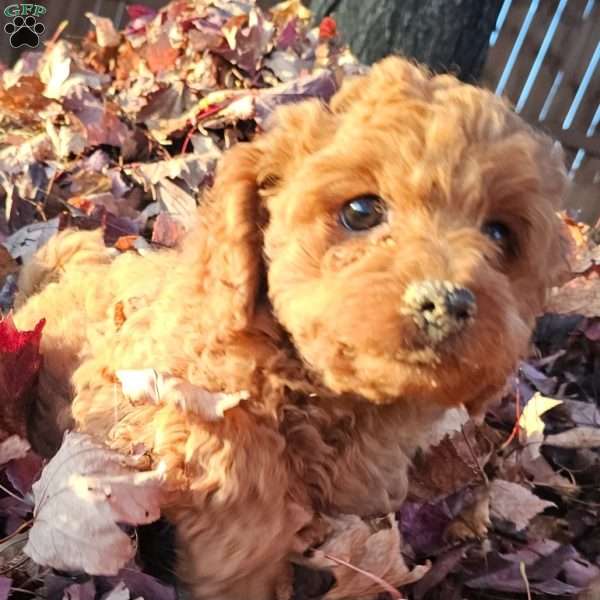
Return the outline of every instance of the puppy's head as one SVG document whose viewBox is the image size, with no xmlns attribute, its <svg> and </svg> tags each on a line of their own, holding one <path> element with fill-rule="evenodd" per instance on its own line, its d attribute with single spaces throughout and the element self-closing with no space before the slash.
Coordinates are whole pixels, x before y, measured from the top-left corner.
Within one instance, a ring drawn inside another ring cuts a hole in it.
<svg viewBox="0 0 600 600">
<path fill-rule="evenodd" d="M 221 258 L 218 262 L 221 291 L 231 290 L 236 300 L 218 322 L 230 331 L 242 330 L 252 318 L 262 273 L 276 320 L 286 329 L 299 354 L 333 391 L 357 393 L 378 404 L 400 401 L 474 404 L 500 389 L 526 348 L 532 325 L 561 262 L 557 209 L 566 183 L 560 154 L 549 139 L 533 131 L 492 93 L 463 84 L 450 76 L 432 76 L 399 58 L 390 58 L 375 66 L 368 75 L 348 81 L 328 106 L 311 101 L 279 109 L 273 129 L 250 144 L 239 144 L 225 160 L 212 198 L 221 215 L 215 236 Z"/>
</svg>

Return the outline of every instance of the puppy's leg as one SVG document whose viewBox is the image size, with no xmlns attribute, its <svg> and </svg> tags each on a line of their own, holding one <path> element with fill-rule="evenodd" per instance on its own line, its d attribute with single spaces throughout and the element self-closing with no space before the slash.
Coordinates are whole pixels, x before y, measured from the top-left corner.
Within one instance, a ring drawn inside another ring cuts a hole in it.
<svg viewBox="0 0 600 600">
<path fill-rule="evenodd" d="M 241 506 L 216 513 L 205 508 L 191 508 L 178 510 L 171 516 L 176 525 L 178 548 L 178 575 L 194 600 L 275 600 L 278 583 L 286 576 L 288 565 L 287 557 L 293 542 L 291 533 L 284 528 L 279 516 L 269 510 L 259 511 L 257 506 L 250 504 L 245 509 Z"/>
<path fill-rule="evenodd" d="M 274 600 L 276 588 L 287 573 L 288 557 L 297 544 L 297 534 L 311 519 L 312 514 L 291 499 L 288 468 L 284 456 L 284 445 L 278 433 L 238 408 L 233 410 L 212 430 L 197 421 L 191 426 L 186 452 L 189 459 L 186 470 L 190 475 L 188 501 L 177 500 L 167 511 L 167 516 L 175 523 L 179 550 L 178 574 L 196 600 Z"/>
<path fill-rule="evenodd" d="M 106 439 L 111 447 L 126 452 L 141 442 L 152 455 L 155 465 L 164 468 L 163 513 L 176 527 L 178 554 L 178 575 L 195 600 L 274 600 L 278 583 L 287 571 L 289 554 L 295 550 L 298 532 L 311 520 L 311 514 L 290 498 L 288 467 L 285 458 L 285 444 L 276 430 L 239 407 L 231 410 L 219 421 L 207 422 L 168 403 L 134 406 L 123 396 L 119 385 L 113 385 L 106 376 L 94 369 L 88 371 L 78 370 L 76 380 L 80 385 L 73 406 L 73 413 L 79 429 Z M 88 384 L 82 384 L 84 374 Z"/>
</svg>

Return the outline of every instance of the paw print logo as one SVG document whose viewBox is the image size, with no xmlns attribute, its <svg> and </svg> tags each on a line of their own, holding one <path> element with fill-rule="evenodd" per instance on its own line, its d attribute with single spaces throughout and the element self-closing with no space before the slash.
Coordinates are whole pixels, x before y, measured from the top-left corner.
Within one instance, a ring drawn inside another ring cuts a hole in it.
<svg viewBox="0 0 600 600">
<path fill-rule="evenodd" d="M 35 49 L 39 43 L 39 37 L 45 30 L 43 23 L 37 21 L 34 16 L 30 15 L 25 18 L 21 16 L 17 16 L 10 22 L 5 24 L 4 31 L 10 35 L 10 45 L 14 48 L 18 48 L 22 46 L 28 46 Z"/>
</svg>

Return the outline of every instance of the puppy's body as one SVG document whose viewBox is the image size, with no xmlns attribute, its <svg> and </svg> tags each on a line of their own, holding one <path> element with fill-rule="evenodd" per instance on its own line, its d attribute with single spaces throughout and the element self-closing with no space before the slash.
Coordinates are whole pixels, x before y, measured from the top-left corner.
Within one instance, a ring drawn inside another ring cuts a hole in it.
<svg viewBox="0 0 600 600">
<path fill-rule="evenodd" d="M 17 325 L 23 329 L 47 318 L 42 348 L 45 359 L 35 417 L 39 423 L 71 403 L 76 425 L 126 452 L 142 441 L 166 467 L 165 512 L 176 523 L 182 555 L 180 573 L 198 598 L 269 600 L 292 552 L 301 549 L 303 530 L 317 512 L 369 515 L 397 509 L 405 498 L 407 465 L 416 448 L 427 444 L 430 428 L 449 406 L 463 403 L 475 408 L 499 393 L 527 343 L 530 328 L 560 257 L 553 209 L 562 194 L 564 175 L 547 139 L 534 134 L 494 96 L 445 77 L 432 78 L 400 59 L 387 59 L 365 77 L 347 83 L 328 109 L 314 101 L 282 109 L 274 129 L 251 144 L 239 144 L 228 155 L 183 247 L 144 258 L 128 253 L 111 261 L 98 234 L 68 232 L 51 241 L 22 275 Z M 249 392 L 250 398 L 213 423 L 179 407 L 169 398 L 135 405 L 123 395 L 115 371 L 150 368 L 210 391 Z M 370 213 L 375 198 L 384 216 Z M 380 220 L 365 227 L 365 214 Z"/>
</svg>

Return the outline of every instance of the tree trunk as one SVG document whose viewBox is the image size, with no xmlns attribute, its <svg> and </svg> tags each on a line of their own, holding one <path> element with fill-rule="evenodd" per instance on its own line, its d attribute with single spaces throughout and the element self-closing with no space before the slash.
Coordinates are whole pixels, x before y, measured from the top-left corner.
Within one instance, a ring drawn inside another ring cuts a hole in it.
<svg viewBox="0 0 600 600">
<path fill-rule="evenodd" d="M 312 0 L 310 4 L 317 21 L 329 15 L 334 17 L 343 36 L 361 62 L 370 64 L 390 54 L 399 54 L 416 59 L 437 72 L 452 72 L 465 81 L 473 81 L 479 77 L 486 58 L 489 38 L 496 21 L 502 0 Z"/>
</svg>

